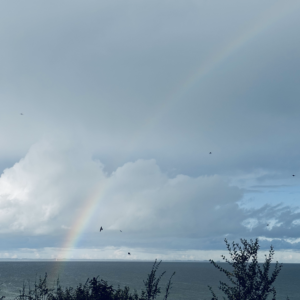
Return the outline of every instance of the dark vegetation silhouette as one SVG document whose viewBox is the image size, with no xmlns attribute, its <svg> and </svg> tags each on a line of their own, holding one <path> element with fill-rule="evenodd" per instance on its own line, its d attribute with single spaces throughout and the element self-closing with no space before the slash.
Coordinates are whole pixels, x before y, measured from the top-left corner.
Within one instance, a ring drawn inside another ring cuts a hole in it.
<svg viewBox="0 0 300 300">
<path fill-rule="evenodd" d="M 104 280 L 99 280 L 97 276 L 90 280 L 89 279 L 83 284 L 79 284 L 76 288 L 68 287 L 64 289 L 61 286 L 58 279 L 55 287 L 49 288 L 47 284 L 47 272 L 43 278 L 40 277 L 38 282 L 35 282 L 33 290 L 28 283 L 27 290 L 26 288 L 25 282 L 19 296 L 16 297 L 16 300 L 88 300 L 155 300 L 161 293 L 161 288 L 159 285 L 161 279 L 165 273 L 164 271 L 158 278 L 156 273 L 161 262 L 155 260 L 150 273 L 144 283 L 145 289 L 141 291 L 140 296 L 135 289 L 132 293 L 129 287 L 120 288 L 120 286 L 116 289 L 111 285 L 110 285 Z M 167 284 L 165 290 L 164 297 L 159 299 L 167 300 L 169 296 L 172 283 L 172 278 L 175 274 L 174 271 Z"/>
<path fill-rule="evenodd" d="M 241 239 L 242 247 L 238 243 L 232 242 L 232 248 L 225 238 L 225 242 L 231 258 L 229 261 L 223 254 L 222 256 L 223 260 L 230 265 L 232 270 L 229 271 L 216 264 L 213 260 L 209 260 L 217 269 L 224 273 L 232 285 L 231 286 L 221 281 L 219 288 L 227 297 L 222 299 L 235 300 L 266 300 L 269 295 L 272 296 L 272 300 L 276 300 L 276 291 L 273 285 L 283 265 L 276 262 L 275 267 L 270 277 L 269 278 L 269 273 L 274 253 L 273 245 L 270 247 L 269 256 L 265 255 L 265 261 L 261 269 L 258 263 L 257 257 L 260 246 L 257 238 L 254 242 L 251 238 L 250 243 L 245 239 Z M 210 286 L 208 286 L 212 294 L 212 300 L 217 300 L 218 298 Z"/>
</svg>

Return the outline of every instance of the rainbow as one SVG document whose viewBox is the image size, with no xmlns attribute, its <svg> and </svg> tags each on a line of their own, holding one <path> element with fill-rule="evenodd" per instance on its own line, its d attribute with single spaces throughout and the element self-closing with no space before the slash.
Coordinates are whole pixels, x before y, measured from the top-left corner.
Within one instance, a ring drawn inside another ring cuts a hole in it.
<svg viewBox="0 0 300 300">
<path fill-rule="evenodd" d="M 50 273 L 50 278 L 54 278 L 56 279 L 63 270 L 66 262 L 72 258 L 72 253 L 73 251 L 79 243 L 81 237 L 87 228 L 92 217 L 97 210 L 97 207 L 101 199 L 105 194 L 110 184 L 107 182 L 107 178 L 103 178 L 99 184 L 90 195 L 84 202 L 84 206 L 82 210 L 80 210 L 76 217 L 74 222 L 63 244 L 60 248 L 59 253 L 56 258 L 57 262 Z M 100 229 L 100 223 L 99 226 Z"/>
<path fill-rule="evenodd" d="M 261 35 L 273 25 L 299 9 L 300 5 L 298 1 L 291 2 L 287 1 L 274 1 L 274 5 L 260 15 L 258 19 L 239 35 L 237 36 L 219 50 L 206 59 L 204 64 L 197 68 L 197 70 L 188 76 L 181 85 L 171 92 L 156 110 L 156 113 L 148 118 L 145 122 L 144 126 L 140 127 L 133 138 L 133 142 L 143 135 L 144 130 L 152 127 L 170 110 L 168 109 L 182 100 L 184 95 L 198 83 L 206 79 L 216 68 L 221 66 L 227 59 L 248 43 Z"/>
<path fill-rule="evenodd" d="M 74 223 L 62 247 L 62 252 L 58 256 L 58 258 L 62 258 L 65 260 L 71 259 L 72 251 L 78 244 L 82 235 L 87 227 L 91 218 L 94 214 L 99 203 L 99 201 L 104 195 L 108 187 L 108 183 L 106 179 L 107 178 L 103 178 L 100 184 L 96 188 L 84 202 L 85 204 L 84 208 L 80 211 L 75 219 Z M 64 251 L 68 248 L 67 252 Z M 100 223 L 99 226 L 100 229 Z"/>
<path fill-rule="evenodd" d="M 183 82 L 180 86 L 170 93 L 166 100 L 162 102 L 159 108 L 155 114 L 146 120 L 144 125 L 135 135 L 132 140 L 132 142 L 140 136 L 144 130 L 154 125 L 166 113 L 170 106 L 181 100 L 183 95 L 196 84 L 203 80 L 232 55 L 252 40 L 257 37 L 269 28 L 270 26 L 279 21 L 298 9 L 300 5 L 300 3 L 296 1 L 292 3 L 278 1 L 260 16 L 257 21 L 241 34 L 236 37 L 206 60 L 206 62 L 202 65 Z M 67 260 L 71 257 L 73 249 L 76 247 L 92 216 L 99 201 L 105 192 L 106 188 L 107 180 L 104 180 L 91 195 L 84 201 L 85 205 L 84 209 L 80 212 L 75 220 L 73 225 L 61 248 L 62 249 L 57 258 Z"/>
</svg>

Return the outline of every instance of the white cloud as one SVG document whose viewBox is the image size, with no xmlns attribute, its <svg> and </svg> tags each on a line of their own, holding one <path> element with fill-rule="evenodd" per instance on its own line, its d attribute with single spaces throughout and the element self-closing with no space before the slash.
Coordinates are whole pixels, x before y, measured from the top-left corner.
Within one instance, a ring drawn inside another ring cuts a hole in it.
<svg viewBox="0 0 300 300">
<path fill-rule="evenodd" d="M 131 231 L 137 231 L 156 232 L 156 235 L 181 236 L 209 236 L 218 232 L 226 233 L 230 226 L 232 214 L 236 213 L 238 209 L 236 202 L 242 197 L 242 191 L 235 187 L 229 187 L 227 183 L 218 176 L 203 176 L 196 178 L 183 175 L 179 175 L 174 178 L 170 178 L 162 172 L 154 160 L 139 160 L 135 162 L 127 163 L 115 171 L 109 179 L 110 185 L 110 189 L 107 196 L 102 202 L 106 201 L 105 208 L 111 211 L 106 221 L 110 226 L 111 229 L 123 228 Z M 215 210 L 218 205 L 221 209 Z"/>
<path fill-rule="evenodd" d="M 218 261 L 223 262 L 222 255 L 229 259 L 230 256 L 224 244 L 223 250 L 180 250 L 152 249 L 138 248 L 116 247 L 105 247 L 101 249 L 92 249 L 88 248 L 78 249 L 72 249 L 72 255 L 69 256 L 70 249 L 51 248 L 51 247 L 36 249 L 20 249 L 9 252 L 11 253 L 0 252 L 0 259 L 44 259 L 63 260 L 66 258 L 70 259 L 107 260 L 142 260 L 153 261 L 156 259 L 165 261 L 170 260 L 181 260 L 185 261 L 192 260 L 196 260 L 200 261 L 212 259 L 216 262 Z M 285 249 L 277 251 L 276 250 L 273 258 L 273 262 L 286 263 L 299 263 L 300 255 L 299 251 Z M 265 255 L 269 255 L 269 250 L 260 250 L 258 253 L 258 261 L 262 264 L 265 260 Z M 54 274 L 51 274 L 53 277 L 58 276 Z M 129 257 L 128 252 L 132 252 Z"/>
<path fill-rule="evenodd" d="M 0 232 L 4 237 L 12 234 L 16 236 L 43 236 L 48 238 L 29 241 L 22 247 L 37 248 L 63 246 L 74 227 L 79 226 L 81 217 L 84 229 L 77 238 L 77 248 L 86 248 L 114 246 L 119 247 L 133 247 L 185 249 L 217 249 L 223 246 L 223 240 L 225 236 L 233 238 L 260 236 L 273 239 L 281 238 L 283 229 L 286 237 L 294 238 L 297 234 L 297 224 L 293 221 L 299 219 L 298 213 L 294 213 L 287 207 L 267 206 L 257 209 L 246 210 L 237 205 L 243 196 L 243 190 L 230 184 L 220 176 L 201 176 L 195 178 L 180 174 L 173 178 L 161 170 L 155 160 L 140 160 L 126 163 L 109 175 L 104 170 L 103 166 L 99 161 L 93 160 L 90 151 L 79 144 L 68 142 L 63 143 L 44 140 L 31 147 L 26 156 L 17 163 L 3 172 L 0 179 Z M 84 217 L 83 213 L 90 205 L 91 194 L 95 205 L 91 206 L 93 210 Z M 100 223 L 104 228 L 100 240 L 98 231 Z M 269 230 L 265 230 L 267 220 L 272 223 Z"/>
<path fill-rule="evenodd" d="M 32 235 L 53 233 L 61 228 L 68 231 L 80 209 L 84 209 L 87 197 L 98 184 L 106 185 L 106 193 L 98 195 L 98 210 L 95 222 L 101 221 L 106 230 L 115 230 L 121 228 L 128 232 L 147 232 L 152 235 L 183 236 L 209 236 L 213 234 L 227 233 L 237 220 L 233 221 L 232 215 L 236 214 L 238 207 L 236 203 L 242 196 L 242 192 L 237 188 L 231 187 L 218 176 L 206 176 L 195 178 L 179 175 L 174 178 L 170 178 L 160 170 L 155 160 L 139 160 L 127 163 L 108 176 L 103 170 L 101 163 L 93 160 L 87 151 L 68 143 L 58 146 L 54 143 L 44 140 L 31 147 L 27 155 L 12 167 L 5 170 L 0 179 L 0 215 L 1 233 L 22 233 Z M 91 227 L 95 223 L 91 220 Z"/>
<path fill-rule="evenodd" d="M 83 150 L 76 151 L 76 146 L 71 152 L 68 143 L 58 146 L 44 140 L 31 147 L 26 156 L 17 163 L 12 168 L 5 169 L 0 179 L 0 233 L 8 233 L 45 234 L 50 233 L 69 223 L 72 215 L 83 197 L 85 192 L 98 180 L 103 176 L 102 168 L 99 162 L 88 160 L 82 161 Z"/>
</svg>

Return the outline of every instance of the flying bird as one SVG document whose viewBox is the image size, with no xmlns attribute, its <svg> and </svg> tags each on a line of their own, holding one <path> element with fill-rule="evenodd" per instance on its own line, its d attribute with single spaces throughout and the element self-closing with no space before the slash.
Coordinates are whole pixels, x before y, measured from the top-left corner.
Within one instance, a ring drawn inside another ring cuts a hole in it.
<svg viewBox="0 0 300 300">
<path fill-rule="evenodd" d="M 266 225 L 269 226 L 269 224 Z"/>
<path fill-rule="evenodd" d="M 100 232 L 103 230 L 102 225 L 100 228 Z"/>
<path fill-rule="evenodd" d="M 20 115 L 23 115 L 23 113 L 20 113 Z"/>
<path fill-rule="evenodd" d="M 122 232 L 122 230 L 119 231 Z"/>
<path fill-rule="evenodd" d="M 291 175 L 294 177 L 296 175 Z"/>
<path fill-rule="evenodd" d="M 129 255 L 131 255 L 129 251 L 128 254 Z"/>
<path fill-rule="evenodd" d="M 209 152 L 209 154 L 212 154 L 212 152 Z"/>
</svg>

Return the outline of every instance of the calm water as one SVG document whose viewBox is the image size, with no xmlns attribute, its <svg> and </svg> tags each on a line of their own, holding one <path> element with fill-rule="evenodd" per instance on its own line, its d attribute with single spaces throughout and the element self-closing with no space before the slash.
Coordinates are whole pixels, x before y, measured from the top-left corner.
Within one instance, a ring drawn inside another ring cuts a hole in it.
<svg viewBox="0 0 300 300">
<path fill-rule="evenodd" d="M 127 285 L 140 291 L 143 286 L 143 283 L 151 269 L 153 263 L 147 262 L 0 262 L 0 278 L 1 288 L 0 295 L 4 295 L 10 299 L 14 299 L 22 287 L 24 280 L 27 285 L 29 279 L 32 286 L 36 278 L 43 276 L 47 271 L 49 280 L 49 285 L 52 286 L 55 278 L 59 272 L 60 281 L 62 286 L 71 286 L 76 287 L 77 284 L 84 283 L 87 279 L 96 276 L 107 281 L 115 287 Z M 189 299 L 189 300 L 202 299 L 209 299 L 210 295 L 207 285 L 211 285 L 216 293 L 219 280 L 224 280 L 224 276 L 209 263 L 203 263 L 163 262 L 160 266 L 158 274 L 163 271 L 167 271 L 164 279 L 161 285 L 163 288 L 174 270 L 176 274 L 173 278 L 173 286 L 170 296 L 170 300 Z M 284 264 L 283 268 L 276 281 L 277 299 L 286 299 L 287 294 L 291 300 L 300 299 L 300 264 Z M 227 264 L 221 264 L 226 268 Z"/>
</svg>

